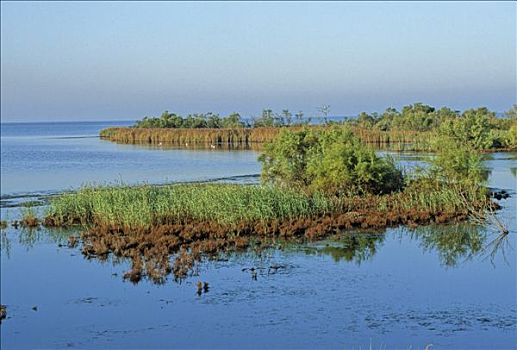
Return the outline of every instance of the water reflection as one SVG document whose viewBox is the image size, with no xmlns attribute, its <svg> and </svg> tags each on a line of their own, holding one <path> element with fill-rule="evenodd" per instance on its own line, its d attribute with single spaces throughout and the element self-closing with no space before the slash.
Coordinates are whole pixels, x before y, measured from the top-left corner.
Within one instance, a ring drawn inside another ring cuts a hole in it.
<svg viewBox="0 0 517 350">
<path fill-rule="evenodd" d="M 26 248 L 26 250 L 30 250 L 39 244 L 47 242 L 61 246 L 66 244 L 68 237 L 74 233 L 74 230 L 66 229 L 46 229 L 42 227 L 38 227 L 36 228 L 19 226 L 19 229 L 9 228 L 0 230 L 0 234 L 1 252 L 9 259 L 11 252 L 11 248 L 14 240 L 19 245 Z"/>
<path fill-rule="evenodd" d="M 447 267 L 455 267 L 465 261 L 481 254 L 488 247 L 486 230 L 478 226 L 466 223 L 451 225 L 437 225 L 421 226 L 414 229 L 401 228 L 394 233 L 400 239 L 407 237 L 416 242 L 425 252 L 435 252 L 438 256 L 441 264 Z M 336 261 L 352 262 L 359 265 L 363 262 L 370 260 L 379 252 L 387 235 L 383 233 L 374 234 L 357 232 L 358 233 L 344 233 L 335 237 L 324 244 L 314 246 L 305 250 L 309 254 L 329 255 Z M 501 246 L 494 246 L 496 251 L 491 250 L 495 255 Z"/>
<path fill-rule="evenodd" d="M 492 240 L 483 248 L 483 253 L 486 257 L 485 256 L 485 260 L 489 258 L 491 263 L 495 266 L 494 262 L 496 257 L 500 254 L 503 258 L 505 262 L 509 265 L 509 262 L 507 256 L 507 252 L 509 249 L 513 249 L 509 237 L 509 232 L 507 231 L 499 234 Z"/>
<path fill-rule="evenodd" d="M 421 226 L 414 229 L 400 228 L 391 232 L 396 239 L 408 238 L 413 241 L 426 252 L 437 255 L 441 264 L 448 268 L 457 266 L 466 261 L 475 257 L 490 258 L 492 264 L 495 257 L 500 254 L 505 256 L 505 250 L 510 247 L 507 233 L 504 237 L 492 235 L 485 227 L 465 223 L 450 225 L 437 225 Z M 270 248 L 304 253 L 310 255 L 328 255 L 336 262 L 353 263 L 359 265 L 364 262 L 372 260 L 381 249 L 389 233 L 346 232 L 334 236 L 324 241 L 314 243 L 284 242 L 279 245 L 266 246 Z M 36 244 L 45 241 L 60 245 L 69 245 L 69 237 L 78 232 L 71 230 L 38 228 L 38 229 L 21 228 L 17 230 L 10 228 L 1 232 L 1 239 L 2 253 L 10 256 L 11 241 L 17 237 L 18 243 L 28 249 L 33 248 Z M 149 268 L 159 260 L 163 266 L 168 265 L 178 254 L 169 253 L 159 257 L 153 257 L 150 261 L 137 259 L 136 263 L 145 264 L 144 277 L 157 283 L 164 283 L 167 276 L 171 271 L 164 268 Z M 89 259 L 93 257 L 102 264 L 109 260 L 113 265 L 120 264 L 135 263 L 130 256 L 122 256 L 118 258 L 109 253 L 98 256 L 84 256 Z M 249 259 L 261 258 L 267 248 L 259 249 L 255 246 L 247 251 L 244 255 Z M 215 258 L 225 258 L 229 253 L 221 253 Z M 191 273 L 196 271 L 194 265 Z M 83 244 L 79 244 L 79 248 L 83 248 Z"/>
<path fill-rule="evenodd" d="M 419 227 L 412 230 L 405 230 L 408 235 L 413 239 L 418 240 L 421 247 L 426 251 L 436 251 L 442 264 L 448 267 L 455 267 L 460 263 L 479 254 L 482 251 L 487 239 L 487 234 L 485 230 L 479 226 L 466 223 L 451 225 L 434 225 Z"/>
<path fill-rule="evenodd" d="M 356 263 L 358 265 L 368 260 L 372 259 L 379 249 L 386 237 L 384 233 L 378 233 L 374 234 L 368 233 L 343 233 L 343 234 L 336 236 L 322 247 L 320 246 L 312 247 L 306 250 L 306 253 L 313 254 L 327 255 L 332 257 L 335 262 L 343 261 Z"/>
</svg>

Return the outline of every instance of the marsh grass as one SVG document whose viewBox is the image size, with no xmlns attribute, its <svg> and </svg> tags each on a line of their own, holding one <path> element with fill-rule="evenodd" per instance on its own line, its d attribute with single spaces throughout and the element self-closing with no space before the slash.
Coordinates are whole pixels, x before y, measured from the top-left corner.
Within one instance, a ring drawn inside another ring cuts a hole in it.
<svg viewBox="0 0 517 350">
<path fill-rule="evenodd" d="M 406 225 L 424 225 L 434 222 L 440 223 L 464 219 L 468 216 L 467 208 L 462 207 L 464 196 L 470 196 L 477 201 L 487 197 L 479 193 L 458 193 L 459 188 L 451 188 L 413 183 L 400 192 L 382 195 L 330 196 L 265 185 L 199 184 L 185 184 L 158 186 L 134 186 L 84 187 L 80 191 L 51 198 L 44 222 L 46 226 L 67 226 L 77 224 L 86 226 L 80 237 L 82 254 L 88 257 L 96 257 L 102 261 L 106 260 L 112 252 L 117 258 L 130 258 L 133 266 L 123 277 L 136 284 L 141 278 L 148 278 L 157 283 L 163 283 L 167 275 L 172 273 L 176 279 L 182 279 L 195 270 L 196 262 L 224 253 L 254 248 L 266 247 L 270 240 L 284 239 L 292 241 L 315 240 L 349 229 L 382 229 L 389 226 Z M 171 265 L 169 257 L 174 255 L 176 260 Z M 471 188 L 464 191 L 475 191 Z"/>
<path fill-rule="evenodd" d="M 21 208 L 21 210 L 22 218 L 20 222 L 22 226 L 30 228 L 33 228 L 39 226 L 39 221 L 37 213 L 34 207 L 32 206 L 25 206 Z"/>
<path fill-rule="evenodd" d="M 466 210 L 464 201 L 467 196 L 474 206 L 485 198 L 477 189 L 462 189 L 415 182 L 407 187 L 404 191 L 385 195 L 374 195 L 343 197 L 328 196 L 318 193 L 309 195 L 304 192 L 264 185 L 204 184 L 186 184 L 159 186 L 144 185 L 134 186 L 84 187 L 77 192 L 67 193 L 51 199 L 46 215 L 46 223 L 55 226 L 64 226 L 76 224 L 89 225 L 99 224 L 135 228 L 145 228 L 165 224 L 187 224 L 191 221 L 213 222 L 230 226 L 245 222 L 266 222 L 318 217 L 335 213 L 343 213 L 357 211 L 396 212 L 420 210 L 435 213 L 453 213 Z M 27 212 L 27 219 L 33 219 L 32 212 Z"/>
<path fill-rule="evenodd" d="M 190 220 L 213 221 L 223 224 L 235 224 L 241 221 L 264 221 L 302 217 L 309 217 L 313 215 L 330 212 L 335 208 L 333 200 L 318 195 L 310 197 L 298 192 L 280 190 L 269 186 L 234 185 L 228 184 L 183 184 L 179 185 L 155 186 L 146 185 L 135 187 L 122 186 L 108 187 L 85 187 L 75 193 L 65 194 L 52 200 L 47 215 L 58 225 L 101 223 L 105 224 L 142 227 L 167 223 L 184 223 Z"/>
<path fill-rule="evenodd" d="M 245 128 L 238 128 L 230 129 L 226 128 L 214 129 L 207 128 L 195 129 L 145 128 L 108 128 L 101 131 L 99 136 L 103 139 L 124 144 L 149 144 L 186 145 L 208 148 L 212 146 L 222 146 L 256 148 L 263 144 L 274 140 L 281 130 L 286 129 L 298 131 L 304 128 L 309 128 L 315 130 L 325 128 L 325 126 L 313 125 L 311 126 L 271 127 Z M 355 135 L 363 142 L 374 146 L 380 149 L 387 149 L 395 151 L 429 151 L 433 150 L 433 140 L 436 136 L 434 132 L 423 132 L 400 130 L 385 131 L 360 127 L 350 127 Z"/>
</svg>

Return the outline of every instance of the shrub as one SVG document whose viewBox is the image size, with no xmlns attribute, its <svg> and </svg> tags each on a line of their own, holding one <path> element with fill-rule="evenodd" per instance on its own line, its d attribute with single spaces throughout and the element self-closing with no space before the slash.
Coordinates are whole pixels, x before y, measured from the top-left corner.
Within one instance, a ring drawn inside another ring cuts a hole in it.
<svg viewBox="0 0 517 350">
<path fill-rule="evenodd" d="M 282 186 L 295 187 L 311 192 L 323 192 L 329 194 L 345 194 L 349 195 L 370 193 L 375 194 L 389 193 L 401 189 L 403 184 L 403 177 L 401 171 L 397 169 L 392 159 L 388 157 L 384 158 L 378 157 L 373 149 L 366 147 L 347 127 L 335 127 L 317 130 L 304 129 L 300 131 L 283 130 L 275 140 L 266 146 L 264 152 L 259 159 L 263 164 L 262 179 L 266 182 L 272 182 Z"/>
<path fill-rule="evenodd" d="M 481 108 L 466 110 L 459 118 L 449 119 L 441 125 L 439 134 L 453 138 L 463 144 L 468 144 L 475 149 L 489 149 L 495 146 L 497 142 L 495 134 L 491 132 L 493 122 L 495 118 L 495 113 L 491 112 L 484 107 Z"/>
<path fill-rule="evenodd" d="M 437 151 L 436 155 L 431 162 L 431 172 L 434 176 L 442 181 L 451 182 L 449 183 L 478 184 L 483 183 L 487 177 L 487 172 L 482 163 L 482 156 L 469 145 L 448 137 L 441 137 L 437 146 Z"/>
</svg>

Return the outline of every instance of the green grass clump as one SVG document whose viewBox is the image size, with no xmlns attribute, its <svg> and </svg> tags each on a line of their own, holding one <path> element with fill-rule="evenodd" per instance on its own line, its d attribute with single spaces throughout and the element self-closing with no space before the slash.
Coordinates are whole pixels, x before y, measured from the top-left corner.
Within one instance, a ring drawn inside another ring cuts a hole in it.
<svg viewBox="0 0 517 350">
<path fill-rule="evenodd" d="M 135 227 L 144 227 L 164 223 L 183 223 L 189 220 L 196 220 L 226 224 L 236 224 L 242 221 L 248 222 L 307 217 L 331 212 L 335 206 L 333 200 L 320 195 L 308 196 L 298 192 L 267 186 L 220 184 L 183 184 L 179 185 L 155 186 L 148 185 L 132 187 L 86 187 L 74 193 L 66 193 L 52 200 L 46 216 L 52 218 L 55 225 L 66 225 L 75 223 L 86 224 L 97 223 Z"/>
<path fill-rule="evenodd" d="M 384 195 L 329 196 L 318 193 L 308 194 L 290 189 L 264 185 L 206 184 L 186 184 L 159 186 L 146 185 L 142 186 L 94 187 L 85 187 L 77 192 L 66 193 L 52 199 L 46 214 L 47 219 L 55 226 L 65 226 L 74 224 L 93 225 L 112 225 L 130 228 L 149 228 L 156 225 L 177 223 L 186 224 L 192 221 L 211 222 L 232 226 L 243 222 L 252 223 L 311 218 L 333 213 L 343 213 L 355 211 L 389 212 L 418 211 L 426 211 L 433 214 L 465 212 L 468 205 L 482 203 L 487 197 L 480 186 L 465 187 L 439 183 L 432 179 L 420 178 L 410 183 L 403 191 Z"/>
</svg>

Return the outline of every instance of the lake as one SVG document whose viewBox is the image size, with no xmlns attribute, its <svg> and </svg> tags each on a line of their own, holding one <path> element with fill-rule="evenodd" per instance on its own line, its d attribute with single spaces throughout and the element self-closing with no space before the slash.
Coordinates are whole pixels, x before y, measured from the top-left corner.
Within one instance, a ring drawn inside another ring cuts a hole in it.
<svg viewBox="0 0 517 350">
<path fill-rule="evenodd" d="M 79 248 L 68 248 L 65 241 L 74 230 L 3 230 L 1 240 L 1 303 L 7 305 L 8 317 L 1 325 L 1 348 L 57 348 L 68 347 L 91 348 L 272 348 L 423 349 L 432 343 L 432 348 L 470 349 L 474 348 L 511 349 L 516 347 L 517 313 L 516 248 L 517 238 L 517 153 L 494 153 L 486 156 L 486 165 L 490 170 L 489 187 L 509 190 L 512 196 L 499 202 L 503 207 L 498 215 L 511 232 L 496 248 L 497 231 L 492 227 L 482 227 L 465 224 L 419 227 L 415 229 L 400 227 L 378 232 L 344 233 L 323 241 L 304 244 L 278 242 L 277 246 L 262 252 L 237 253 L 201 263 L 192 276 L 179 283 L 170 278 L 162 286 L 144 280 L 136 285 L 121 279 L 130 266 L 128 261 L 110 258 L 106 261 L 84 259 Z M 132 124 L 128 122 L 86 122 L 82 123 L 30 123 L 1 125 L 1 219 L 13 219 L 19 216 L 21 203 L 31 200 L 45 200 L 46 196 L 77 188 L 85 183 L 153 183 L 201 181 L 257 182 L 260 171 L 257 152 L 249 150 L 193 150 L 116 144 L 101 140 L 96 136 L 103 127 Z M 427 155 L 406 153 L 395 155 L 400 164 L 408 167 L 423 163 Z M 196 292 L 197 281 L 209 282 L 209 290 L 199 296 Z M 258 272 L 255 280 L 249 268 Z"/>
</svg>

